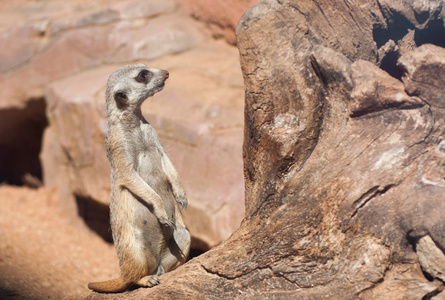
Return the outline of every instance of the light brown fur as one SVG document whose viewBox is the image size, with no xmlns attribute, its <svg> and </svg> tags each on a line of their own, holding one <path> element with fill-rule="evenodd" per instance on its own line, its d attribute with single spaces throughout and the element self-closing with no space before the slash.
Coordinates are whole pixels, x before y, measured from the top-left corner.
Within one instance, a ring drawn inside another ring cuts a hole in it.
<svg viewBox="0 0 445 300">
<path fill-rule="evenodd" d="M 142 64 L 121 67 L 114 71 L 108 79 L 106 94 L 108 125 L 106 148 L 111 167 L 111 192 L 110 211 L 112 232 L 121 272 L 121 276 L 110 281 L 90 283 L 87 287 L 98 292 L 121 292 L 135 284 L 149 287 L 159 284 L 158 276 L 175 268 L 185 262 L 190 250 L 190 235 L 182 219 L 180 208 L 186 208 L 187 200 L 178 174 L 168 157 L 154 129 L 142 116 L 141 107 L 143 101 L 161 90 L 168 75 L 167 71 L 151 69 Z"/>
</svg>

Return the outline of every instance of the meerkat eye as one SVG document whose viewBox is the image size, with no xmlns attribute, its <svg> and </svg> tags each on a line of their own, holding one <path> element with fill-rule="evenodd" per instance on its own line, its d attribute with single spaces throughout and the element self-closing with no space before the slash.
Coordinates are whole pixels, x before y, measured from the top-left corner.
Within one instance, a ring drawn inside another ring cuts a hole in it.
<svg viewBox="0 0 445 300">
<path fill-rule="evenodd" d="M 151 72 L 145 69 L 139 73 L 135 79 L 137 82 L 144 83 L 148 83 L 149 80 L 151 76 Z"/>
</svg>

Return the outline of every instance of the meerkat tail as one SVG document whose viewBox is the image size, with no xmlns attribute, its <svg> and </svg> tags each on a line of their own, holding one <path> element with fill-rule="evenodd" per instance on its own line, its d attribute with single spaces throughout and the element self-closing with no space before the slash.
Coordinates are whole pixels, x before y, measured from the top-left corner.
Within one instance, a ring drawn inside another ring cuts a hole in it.
<svg viewBox="0 0 445 300">
<path fill-rule="evenodd" d="M 99 292 L 122 292 L 129 288 L 134 283 L 126 281 L 121 277 L 119 277 L 114 279 L 106 281 L 100 282 L 93 282 L 88 284 L 88 288 L 94 291 Z"/>
</svg>

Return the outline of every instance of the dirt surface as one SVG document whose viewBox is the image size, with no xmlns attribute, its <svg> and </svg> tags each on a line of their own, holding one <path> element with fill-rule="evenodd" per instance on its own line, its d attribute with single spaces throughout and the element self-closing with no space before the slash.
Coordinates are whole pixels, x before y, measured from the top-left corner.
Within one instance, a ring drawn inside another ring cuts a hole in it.
<svg viewBox="0 0 445 300">
<path fill-rule="evenodd" d="M 117 260 L 113 246 L 104 242 L 99 236 L 90 230 L 80 221 L 77 225 L 59 213 L 56 195 L 55 191 L 45 188 L 35 190 L 23 187 L 1 186 L 0 194 L 0 299 L 79 299 L 89 294 L 87 286 L 88 282 L 109 279 L 116 276 L 119 272 Z"/>
</svg>

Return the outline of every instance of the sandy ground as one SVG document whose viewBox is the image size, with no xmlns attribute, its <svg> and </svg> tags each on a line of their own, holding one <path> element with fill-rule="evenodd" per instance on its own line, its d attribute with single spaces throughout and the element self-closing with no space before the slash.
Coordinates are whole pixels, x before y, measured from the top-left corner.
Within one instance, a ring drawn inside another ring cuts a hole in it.
<svg viewBox="0 0 445 300">
<path fill-rule="evenodd" d="M 0 186 L 0 299 L 80 299 L 89 293 L 87 286 L 88 282 L 106 280 L 117 276 L 119 271 L 117 260 L 113 246 L 108 244 L 79 221 L 78 224 L 60 215 L 55 191 L 45 188 L 35 190 L 24 187 Z"/>
</svg>

